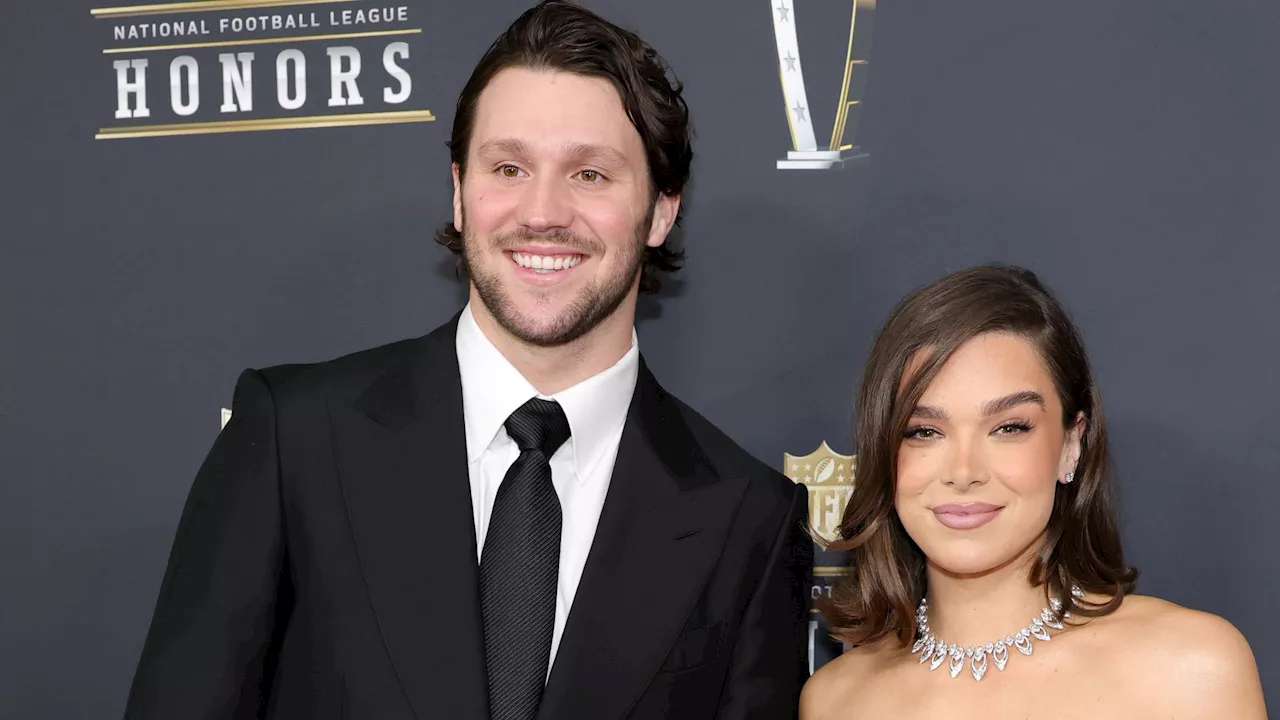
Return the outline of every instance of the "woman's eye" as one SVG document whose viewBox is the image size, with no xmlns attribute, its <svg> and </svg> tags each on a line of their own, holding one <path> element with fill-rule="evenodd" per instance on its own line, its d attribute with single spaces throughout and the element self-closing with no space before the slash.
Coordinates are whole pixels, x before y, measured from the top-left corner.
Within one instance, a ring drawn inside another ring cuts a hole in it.
<svg viewBox="0 0 1280 720">
<path fill-rule="evenodd" d="M 909 428 L 905 433 L 905 437 L 909 439 L 931 439 L 937 436 L 939 434 L 935 429 L 924 427 L 920 427 L 916 428 Z"/>
<path fill-rule="evenodd" d="M 997 428 L 997 433 L 1008 435 L 1022 434 L 1030 430 L 1030 426 L 1024 423 L 1008 423 Z"/>
</svg>

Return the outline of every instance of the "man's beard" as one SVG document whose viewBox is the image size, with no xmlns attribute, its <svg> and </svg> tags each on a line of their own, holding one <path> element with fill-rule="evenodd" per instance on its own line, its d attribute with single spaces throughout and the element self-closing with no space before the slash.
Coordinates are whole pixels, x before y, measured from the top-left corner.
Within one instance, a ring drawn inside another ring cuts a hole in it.
<svg viewBox="0 0 1280 720">
<path fill-rule="evenodd" d="M 521 314 L 510 300 L 498 269 L 486 270 L 473 254 L 478 252 L 478 245 L 485 242 L 469 232 L 464 234 L 463 265 L 483 304 L 504 330 L 525 343 L 543 347 L 561 346 L 577 340 L 595 328 L 614 313 L 628 297 L 642 269 L 648 231 L 652 220 L 654 208 L 652 203 L 648 212 L 633 234 L 633 242 L 619 249 L 620 255 L 617 270 L 608 277 L 595 279 L 579 292 L 566 309 L 548 325 L 540 327 Z M 528 242 L 550 243 L 594 257 L 602 256 L 603 245 L 599 240 L 585 238 L 564 229 L 549 233 L 537 233 L 523 229 L 496 236 L 488 241 L 488 250 L 500 250 L 507 262 L 506 250 Z M 548 297 L 538 297 L 539 304 L 547 304 Z"/>
</svg>

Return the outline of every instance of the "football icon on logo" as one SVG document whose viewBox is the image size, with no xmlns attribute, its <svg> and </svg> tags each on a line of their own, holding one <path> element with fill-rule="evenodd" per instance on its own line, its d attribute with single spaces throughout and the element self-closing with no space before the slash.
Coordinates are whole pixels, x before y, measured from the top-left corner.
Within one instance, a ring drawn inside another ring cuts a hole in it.
<svg viewBox="0 0 1280 720">
<path fill-rule="evenodd" d="M 833 457 L 826 457 L 819 461 L 813 470 L 813 484 L 820 484 L 824 483 L 832 477 L 835 471 L 835 461 Z"/>
</svg>

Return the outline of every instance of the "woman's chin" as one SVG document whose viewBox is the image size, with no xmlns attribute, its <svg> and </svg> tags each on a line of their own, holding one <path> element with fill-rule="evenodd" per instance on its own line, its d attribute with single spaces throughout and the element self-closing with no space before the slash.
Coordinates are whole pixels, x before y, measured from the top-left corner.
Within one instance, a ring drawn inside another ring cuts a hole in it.
<svg viewBox="0 0 1280 720">
<path fill-rule="evenodd" d="M 947 575 L 960 577 L 981 576 L 1006 565 L 1009 558 L 998 556 L 994 553 L 972 552 L 966 553 L 944 552 L 936 554 L 925 554 L 929 564 L 935 569 Z"/>
</svg>

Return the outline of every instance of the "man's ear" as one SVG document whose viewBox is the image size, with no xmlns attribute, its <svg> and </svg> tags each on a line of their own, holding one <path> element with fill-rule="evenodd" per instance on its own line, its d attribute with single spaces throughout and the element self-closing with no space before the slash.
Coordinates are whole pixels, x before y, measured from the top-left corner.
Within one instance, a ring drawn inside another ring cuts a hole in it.
<svg viewBox="0 0 1280 720">
<path fill-rule="evenodd" d="M 653 216 L 646 243 L 650 247 L 659 247 L 664 243 L 678 215 L 682 199 L 679 195 L 671 196 L 659 193 L 655 202 Z"/>
</svg>

